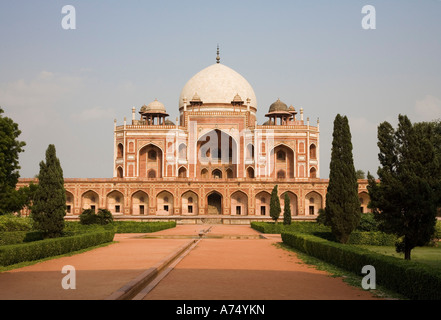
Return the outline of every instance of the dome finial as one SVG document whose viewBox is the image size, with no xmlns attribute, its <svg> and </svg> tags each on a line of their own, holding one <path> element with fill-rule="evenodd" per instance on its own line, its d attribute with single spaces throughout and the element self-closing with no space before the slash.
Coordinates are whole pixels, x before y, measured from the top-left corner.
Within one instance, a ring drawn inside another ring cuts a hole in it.
<svg viewBox="0 0 441 320">
<path fill-rule="evenodd" d="M 220 54 L 219 49 L 219 43 L 217 46 L 217 54 L 216 61 L 218 65 L 220 62 L 220 57 L 219 52 Z"/>
</svg>

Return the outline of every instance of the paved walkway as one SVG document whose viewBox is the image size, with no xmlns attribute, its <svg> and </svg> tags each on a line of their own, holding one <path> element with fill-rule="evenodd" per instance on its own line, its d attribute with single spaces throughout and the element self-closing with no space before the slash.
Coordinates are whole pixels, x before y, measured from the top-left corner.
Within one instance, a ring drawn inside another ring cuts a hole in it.
<svg viewBox="0 0 441 320">
<path fill-rule="evenodd" d="M 371 293 L 347 285 L 341 278 L 330 277 L 327 273 L 306 265 L 301 262 L 294 253 L 278 248 L 274 244 L 281 241 L 280 235 L 268 235 L 266 239 L 219 239 L 215 237 L 202 240 L 173 270 L 169 275 L 158 284 L 144 299 L 149 300 L 301 300 L 326 299 L 339 300 L 374 299 Z M 215 225 L 207 236 L 212 236 L 224 234 L 237 235 L 259 235 L 259 233 L 249 227 L 233 226 L 228 227 Z"/>
<path fill-rule="evenodd" d="M 205 238 L 198 243 L 153 290 L 143 298 L 147 300 L 245 300 L 251 299 L 268 300 L 327 299 L 374 299 L 370 293 L 347 285 L 339 278 L 333 278 L 322 272 L 301 263 L 295 254 L 278 248 L 272 244 L 282 241 L 278 235 L 269 236 L 265 239 L 261 238 L 259 233 L 247 226 L 235 226 L 213 225 Z M 101 300 L 109 298 L 128 283 L 132 282 L 145 272 L 185 246 L 195 241 L 190 238 L 197 238 L 200 231 L 211 227 L 206 225 L 191 225 L 165 230 L 151 234 L 119 234 L 114 238 L 117 243 L 73 256 L 51 260 L 0 274 L 0 299 L 26 300 Z M 76 272 L 76 290 L 64 290 L 61 285 L 62 279 L 67 275 L 60 272 L 65 265 L 75 266 Z"/>
</svg>

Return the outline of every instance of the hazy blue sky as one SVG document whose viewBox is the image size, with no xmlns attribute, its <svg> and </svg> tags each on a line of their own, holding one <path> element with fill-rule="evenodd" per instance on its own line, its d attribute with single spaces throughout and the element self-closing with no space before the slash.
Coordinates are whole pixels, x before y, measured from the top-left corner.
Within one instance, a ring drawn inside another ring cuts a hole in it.
<svg viewBox="0 0 441 320">
<path fill-rule="evenodd" d="M 407 114 L 413 122 L 441 119 L 441 0 L 327 1 L 260 1 L 256 0 L 216 1 L 205 0 L 167 1 L 85 1 L 45 1 L 1 0 L 0 8 L 0 103 L 6 114 L 18 123 L 22 132 L 20 139 L 28 143 L 20 159 L 22 177 L 32 177 L 37 173 L 48 144 L 55 144 L 64 170 L 64 176 L 74 178 L 113 177 L 113 119 L 122 125 L 124 117 L 131 119 L 131 107 L 147 104 L 157 98 L 164 103 L 173 122 L 178 115 L 178 100 L 182 88 L 193 75 L 215 62 L 217 43 L 221 48 L 221 62 L 243 75 L 254 88 L 258 101 L 258 123 L 263 123 L 270 104 L 279 98 L 287 104 L 302 108 L 313 124 L 320 118 L 321 136 L 321 178 L 328 178 L 332 137 L 333 121 L 337 113 L 348 116 L 352 133 L 356 168 L 375 173 L 378 166 L 377 127 L 384 120 L 396 125 L 398 114 Z M 65 4 L 76 7 L 76 30 L 64 30 L 60 24 L 64 16 L 60 11 Z M 364 16 L 361 12 L 364 5 L 373 5 L 376 10 L 376 30 L 364 30 L 360 24 Z"/>
</svg>

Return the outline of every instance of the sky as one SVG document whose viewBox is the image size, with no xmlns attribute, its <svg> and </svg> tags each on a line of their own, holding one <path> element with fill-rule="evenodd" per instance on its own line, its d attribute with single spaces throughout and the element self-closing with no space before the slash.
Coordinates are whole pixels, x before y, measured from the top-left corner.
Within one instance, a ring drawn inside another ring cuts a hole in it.
<svg viewBox="0 0 441 320">
<path fill-rule="evenodd" d="M 52 0 L 48 1 L 2 0 L 0 4 L 0 105 L 7 116 L 17 122 L 22 133 L 18 139 L 26 142 L 25 151 L 20 154 L 21 178 L 31 178 L 38 174 L 40 163 L 49 144 L 54 144 L 66 178 L 110 178 L 113 174 L 113 136 L 114 118 L 120 126 L 126 116 L 130 121 L 132 106 L 138 109 L 156 98 L 165 105 L 172 121 L 178 116 L 178 103 L 180 92 L 188 80 L 199 71 L 215 63 L 217 44 L 221 51 L 221 62 L 244 76 L 253 87 L 258 101 L 258 123 L 262 125 L 270 105 L 279 98 L 288 105 L 303 109 L 313 126 L 320 120 L 320 178 L 328 178 L 334 118 L 338 114 L 347 116 L 351 130 L 355 168 L 375 175 L 378 167 L 377 126 L 386 120 L 396 127 L 399 113 L 407 115 L 412 122 L 431 121 L 441 118 L 441 0 L 345 0 L 331 1 L 309 0 L 298 1 L 228 0 L 145 1 L 135 0 L 120 1 Z M 66 4 L 75 7 L 75 29 L 64 29 L 62 23 L 68 14 L 61 12 Z M 362 24 L 373 11 L 361 13 L 366 4 L 375 7 L 375 29 L 364 29 Z"/>
</svg>

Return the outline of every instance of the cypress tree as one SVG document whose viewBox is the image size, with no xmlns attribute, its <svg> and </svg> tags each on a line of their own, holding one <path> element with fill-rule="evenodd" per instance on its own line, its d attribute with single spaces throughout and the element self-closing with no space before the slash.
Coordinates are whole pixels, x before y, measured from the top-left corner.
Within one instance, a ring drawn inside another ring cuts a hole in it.
<svg viewBox="0 0 441 320">
<path fill-rule="evenodd" d="M 358 225 L 361 217 L 359 209 L 360 205 L 358 194 L 358 184 L 353 160 L 351 136 L 348 120 L 346 116 L 342 117 L 339 113 L 334 120 L 334 127 L 330 168 L 329 184 L 327 189 L 325 213 L 326 213 L 326 224 L 330 226 L 333 234 L 340 243 L 347 243 L 351 233 Z"/>
<path fill-rule="evenodd" d="M 290 225 L 291 223 L 291 215 L 290 200 L 288 194 L 288 192 L 286 192 L 284 196 L 284 225 Z"/>
<path fill-rule="evenodd" d="M 280 202 L 278 194 L 278 186 L 276 185 L 273 189 L 271 194 L 270 207 L 270 215 L 273 220 L 277 223 L 277 221 L 280 215 L 281 211 Z"/>
<path fill-rule="evenodd" d="M 59 160 L 56 156 L 56 152 L 54 144 L 49 146 L 46 152 L 46 162 L 42 161 L 40 164 L 40 171 L 38 176 L 39 184 L 34 196 L 34 202 L 31 208 L 32 213 L 31 216 L 35 222 L 38 229 L 44 232 L 46 237 L 51 238 L 60 236 L 62 234 L 64 227 L 64 217 L 66 213 L 66 197 L 64 183 L 63 172 Z"/>
</svg>

